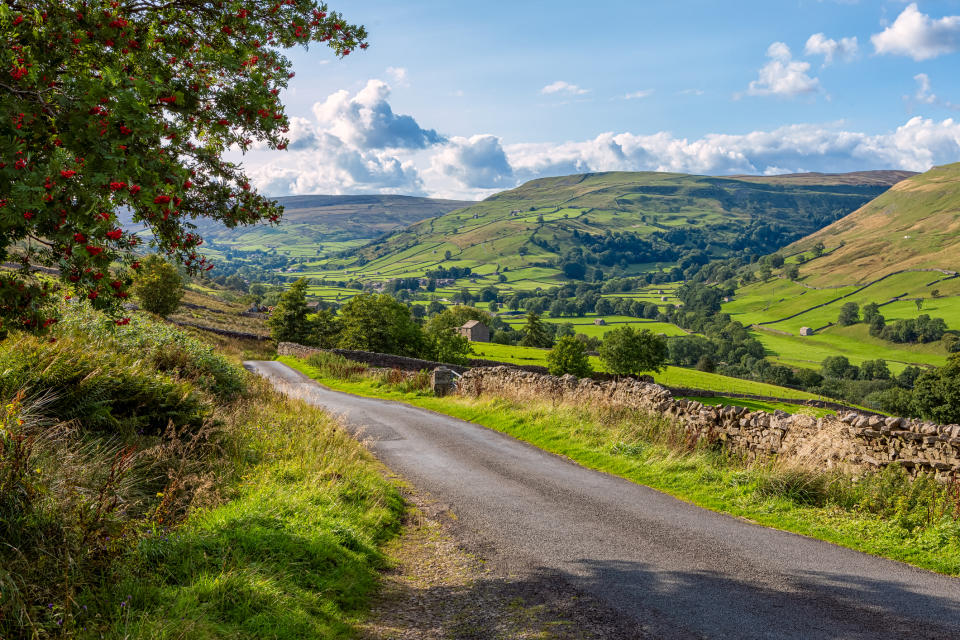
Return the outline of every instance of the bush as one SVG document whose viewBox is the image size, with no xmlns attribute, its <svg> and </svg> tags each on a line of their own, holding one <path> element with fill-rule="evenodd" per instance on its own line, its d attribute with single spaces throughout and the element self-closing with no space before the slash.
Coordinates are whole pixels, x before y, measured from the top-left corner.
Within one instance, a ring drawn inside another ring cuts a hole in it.
<svg viewBox="0 0 960 640">
<path fill-rule="evenodd" d="M 131 289 L 139 301 L 141 308 L 152 313 L 165 317 L 176 311 L 184 294 L 183 282 L 176 267 L 156 254 L 151 254 L 143 260 L 140 269 L 134 279 Z"/>
<path fill-rule="evenodd" d="M 560 376 L 566 374 L 570 374 L 580 377 L 587 377 L 593 373 L 591 368 L 584 343 L 572 336 L 564 336 L 559 339 L 547 356 L 548 369 L 551 375 Z"/>
<path fill-rule="evenodd" d="M 108 350 L 91 348 L 89 343 L 73 337 L 65 337 L 52 344 L 24 334 L 0 343 L 0 398 L 9 398 L 24 389 L 30 398 L 43 399 L 46 414 L 60 421 L 77 420 L 86 428 L 128 434 L 136 432 L 157 434 L 162 432 L 170 422 L 193 429 L 200 427 L 207 415 L 201 397 L 190 384 L 152 370 L 146 361 Z"/>
</svg>

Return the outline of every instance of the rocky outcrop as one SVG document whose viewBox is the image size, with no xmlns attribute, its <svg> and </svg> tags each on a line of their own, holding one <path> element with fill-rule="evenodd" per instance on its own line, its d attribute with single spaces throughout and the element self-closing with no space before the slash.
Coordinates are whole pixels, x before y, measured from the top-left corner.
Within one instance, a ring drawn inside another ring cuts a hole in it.
<svg viewBox="0 0 960 640">
<path fill-rule="evenodd" d="M 960 425 L 943 426 L 924 421 L 847 412 L 818 419 L 807 415 L 793 415 L 778 411 L 772 413 L 731 406 L 709 406 L 693 400 L 674 397 L 668 389 L 654 383 L 627 379 L 604 381 L 569 376 L 557 377 L 504 367 L 470 369 L 458 380 L 458 392 L 473 396 L 488 394 L 521 399 L 535 397 L 575 406 L 603 406 L 631 408 L 677 421 L 694 441 L 704 439 L 751 460 L 776 458 L 786 462 L 821 469 L 837 468 L 852 472 L 874 469 L 897 462 L 912 473 L 931 471 L 943 479 L 955 477 L 960 469 Z"/>
</svg>

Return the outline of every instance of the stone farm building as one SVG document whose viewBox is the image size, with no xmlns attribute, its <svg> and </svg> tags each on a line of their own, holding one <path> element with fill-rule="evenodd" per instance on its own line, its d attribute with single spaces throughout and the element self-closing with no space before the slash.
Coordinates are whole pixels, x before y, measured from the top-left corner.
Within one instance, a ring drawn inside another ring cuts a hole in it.
<svg viewBox="0 0 960 640">
<path fill-rule="evenodd" d="M 484 324 L 477 320 L 469 320 L 460 327 L 458 332 L 472 342 L 489 342 L 490 336 L 489 329 Z"/>
</svg>

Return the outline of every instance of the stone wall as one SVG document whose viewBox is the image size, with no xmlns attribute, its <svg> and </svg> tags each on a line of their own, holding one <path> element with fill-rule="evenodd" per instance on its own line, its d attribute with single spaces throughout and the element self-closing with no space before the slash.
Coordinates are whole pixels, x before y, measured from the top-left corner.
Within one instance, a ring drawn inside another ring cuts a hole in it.
<svg viewBox="0 0 960 640">
<path fill-rule="evenodd" d="M 839 468 L 853 473 L 879 468 L 896 461 L 912 473 L 931 471 L 943 479 L 957 476 L 960 466 L 960 425 L 938 425 L 925 421 L 846 412 L 818 419 L 808 415 L 791 415 L 781 411 L 771 413 L 730 406 L 708 406 L 695 401 L 675 397 L 665 388 L 657 384 L 629 379 L 602 381 L 539 374 L 502 367 L 470 369 L 458 381 L 458 393 L 470 395 L 489 394 L 519 399 L 533 396 L 575 406 L 596 406 L 627 407 L 676 420 L 691 436 L 717 442 L 749 460 L 776 457 L 784 462 L 822 469 Z"/>
<path fill-rule="evenodd" d="M 442 366 L 453 370 L 462 373 L 473 367 L 482 367 L 503 366 L 504 363 L 480 359 L 470 359 L 467 366 L 449 364 L 402 356 L 364 351 L 337 349 L 323 349 L 286 342 L 281 342 L 278 346 L 278 355 L 286 355 L 301 358 L 306 358 L 316 353 L 333 353 L 344 357 L 350 360 L 367 364 L 373 367 L 398 369 L 408 371 L 430 370 Z M 547 368 L 533 365 L 515 365 L 516 369 L 541 373 L 547 373 Z"/>
</svg>

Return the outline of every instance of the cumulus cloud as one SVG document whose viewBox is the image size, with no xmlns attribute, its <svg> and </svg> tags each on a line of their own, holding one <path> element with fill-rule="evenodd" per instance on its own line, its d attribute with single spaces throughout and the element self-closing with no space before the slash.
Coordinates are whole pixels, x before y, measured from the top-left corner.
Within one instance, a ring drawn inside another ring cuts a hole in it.
<svg viewBox="0 0 960 640">
<path fill-rule="evenodd" d="M 858 50 L 858 42 L 856 37 L 848 37 L 837 40 L 826 38 L 825 34 L 821 33 L 817 33 L 810 36 L 805 45 L 804 54 L 810 56 L 823 56 L 824 60 L 824 66 L 831 64 L 836 59 L 849 61 L 856 57 Z"/>
<path fill-rule="evenodd" d="M 443 137 L 434 130 L 422 128 L 412 116 L 395 114 L 389 104 L 390 86 L 381 80 L 371 78 L 362 90 L 352 96 L 345 89 L 332 94 L 323 102 L 316 103 L 312 109 L 321 128 L 344 141 L 361 149 L 422 149 L 443 141 Z"/>
<path fill-rule="evenodd" d="M 960 49 L 960 16 L 948 16 L 938 19 L 933 19 L 929 16 L 920 12 L 915 2 L 906 7 L 893 23 L 882 32 L 871 36 L 871 41 L 874 46 L 876 53 L 908 56 L 918 61 L 934 58 Z"/>
<path fill-rule="evenodd" d="M 373 151 L 364 151 L 351 146 L 331 134 L 323 133 L 318 136 L 317 143 L 306 152 L 286 154 L 276 161 L 257 167 L 250 172 L 251 177 L 260 190 L 273 196 L 306 194 L 379 193 L 422 193 L 422 182 L 419 173 L 413 163 L 385 153 Z"/>
<path fill-rule="evenodd" d="M 760 69 L 758 79 L 750 83 L 747 91 L 748 95 L 764 96 L 773 95 L 787 97 L 794 97 L 819 91 L 820 87 L 819 79 L 808 75 L 811 65 L 806 62 L 793 60 L 789 47 L 784 42 L 775 42 L 768 47 L 767 55 L 771 60 Z"/>
<path fill-rule="evenodd" d="M 576 85 L 563 81 L 559 80 L 545 86 L 541 89 L 540 93 L 548 95 L 553 94 L 582 95 L 590 92 L 588 89 L 583 89 Z"/>
<path fill-rule="evenodd" d="M 458 137 L 452 138 L 446 148 L 432 159 L 431 166 L 435 172 L 454 179 L 462 186 L 472 189 L 488 189 L 498 187 L 509 188 L 516 184 L 512 167 L 508 160 L 498 137 L 484 134 L 466 138 Z"/>
<path fill-rule="evenodd" d="M 625 94 L 624 99 L 630 100 L 633 99 L 641 99 L 646 98 L 650 96 L 654 93 L 654 89 L 649 89 L 645 90 L 641 90 L 632 92 Z"/>
<path fill-rule="evenodd" d="M 923 171 L 934 165 L 954 161 L 960 154 L 960 123 L 948 118 L 942 122 L 916 117 L 890 133 L 869 135 L 832 126 L 801 124 L 743 134 L 710 134 L 698 139 L 677 138 L 666 132 L 643 135 L 628 133 L 605 133 L 591 140 L 553 145 L 544 143 L 507 145 L 505 151 L 516 176 L 523 180 L 549 175 L 592 171 L 633 170 L 669 171 L 709 175 L 775 173 L 811 171 L 838 172 L 878 168 L 896 168 Z"/>
</svg>

